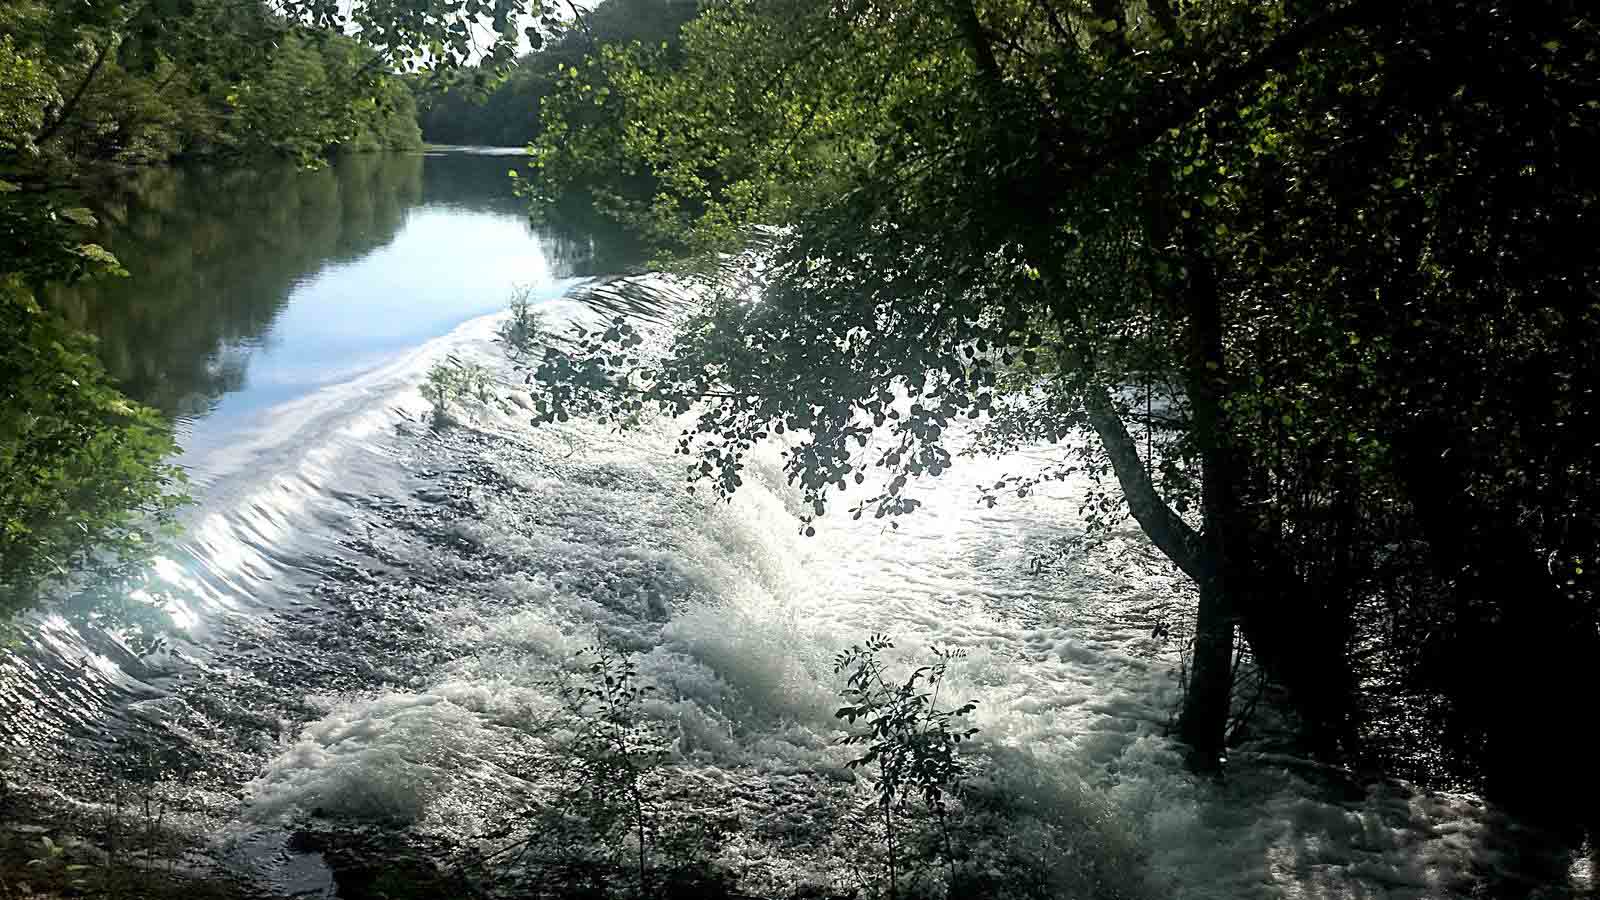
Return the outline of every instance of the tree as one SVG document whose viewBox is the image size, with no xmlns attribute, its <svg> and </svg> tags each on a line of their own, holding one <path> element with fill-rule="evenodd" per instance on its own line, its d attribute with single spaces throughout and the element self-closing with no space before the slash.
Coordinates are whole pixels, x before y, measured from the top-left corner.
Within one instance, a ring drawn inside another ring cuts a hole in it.
<svg viewBox="0 0 1600 900">
<path fill-rule="evenodd" d="M 569 29 L 516 61 L 502 73 L 482 65 L 412 80 L 422 108 L 420 119 L 423 133 L 431 142 L 512 146 L 529 144 L 538 134 L 541 126 L 540 105 L 567 68 L 583 64 L 593 44 L 625 44 L 637 41 L 648 46 L 676 45 L 678 29 L 697 12 L 696 0 L 607 0 L 593 8 L 581 29 Z"/>
<path fill-rule="evenodd" d="M 38 306 L 21 275 L 0 277 L 0 300 L 7 315 L 0 317 L 0 385 L 0 483 L 7 486 L 0 498 L 0 622 L 36 603 L 43 588 L 54 587 L 63 611 L 89 617 L 109 617 L 123 624 L 148 624 L 144 609 L 129 599 L 149 556 L 182 500 L 180 471 L 166 461 L 175 450 L 169 425 L 152 411 L 129 402 L 111 385 L 88 342 Z M 66 275 L 104 265 L 97 246 L 36 247 L 31 259 Z M 0 217 L 0 234 L 17 224 Z"/>
<path fill-rule="evenodd" d="M 89 173 L 101 167 L 163 163 L 181 157 L 283 156 L 313 166 L 332 150 L 418 146 L 413 99 L 394 76 L 395 70 L 509 62 L 518 38 L 560 31 L 567 20 L 553 6 L 509 0 L 367 0 L 352 4 L 299 0 L 272 4 L 226 0 L 21 0 L 0 7 L 0 336 L 0 616 L 48 603 L 84 599 L 87 616 L 127 610 L 130 585 L 157 546 L 183 496 L 168 458 L 174 450 L 170 428 L 155 411 L 130 402 L 95 357 L 95 347 L 40 301 L 51 287 L 127 273 L 93 238 Z"/>
<path fill-rule="evenodd" d="M 1544 2 L 1488 10 L 1467 2 L 1139 3 L 722 0 L 687 27 L 679 57 L 640 46 L 605 48 L 546 102 L 533 191 L 544 208 L 578 189 L 679 257 L 740 248 L 760 224 L 770 246 L 734 286 L 714 285 L 662 357 L 646 358 L 625 320 L 549 354 L 535 375 L 539 419 L 585 414 L 620 421 L 647 404 L 695 417 L 679 448 L 691 457 L 689 476 L 732 492 L 749 448 L 770 434 L 799 433 L 786 465 L 819 516 L 831 489 L 876 476 L 884 487 L 852 514 L 894 515 L 916 509 L 911 480 L 950 469 L 949 425 L 960 418 L 982 421 L 986 448 L 1092 432 L 1096 464 L 1112 470 L 1131 516 L 1199 589 L 1193 664 L 1179 729 L 1201 770 L 1223 758 L 1236 628 L 1298 714 L 1312 750 L 1362 760 L 1392 692 L 1442 699 L 1450 721 L 1494 732 L 1503 796 L 1514 798 L 1539 739 L 1473 698 L 1478 680 L 1419 673 L 1483 641 L 1421 635 L 1415 623 L 1513 623 L 1518 665 L 1540 660 L 1539 642 L 1554 640 L 1569 668 L 1597 645 L 1592 577 L 1592 518 L 1573 503 L 1595 492 L 1592 448 L 1546 425 L 1594 409 L 1585 373 L 1595 345 L 1594 249 L 1555 239 L 1589 224 L 1596 180 L 1582 160 L 1595 142 L 1595 25 L 1578 3 Z M 1532 614 L 1505 600 L 1506 577 L 1551 597 Z M 1130 403 L 1129 387 L 1170 400 L 1161 416 Z M 1510 386 L 1541 389 L 1546 402 L 1516 412 Z M 1473 558 L 1520 560 L 1487 581 Z"/>
</svg>

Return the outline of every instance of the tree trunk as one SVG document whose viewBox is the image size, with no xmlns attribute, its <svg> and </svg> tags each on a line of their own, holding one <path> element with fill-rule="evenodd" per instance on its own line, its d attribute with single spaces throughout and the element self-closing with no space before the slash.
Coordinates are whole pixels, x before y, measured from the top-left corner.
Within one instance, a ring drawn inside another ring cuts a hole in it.
<svg viewBox="0 0 1600 900">
<path fill-rule="evenodd" d="M 35 137 L 33 143 L 41 147 L 53 137 L 70 119 L 75 113 L 77 107 L 100 70 L 115 42 L 115 38 L 108 38 L 97 54 L 77 88 L 50 123 Z"/>
<path fill-rule="evenodd" d="M 1160 498 L 1132 436 L 1128 433 L 1103 386 L 1088 385 L 1083 398 L 1088 420 L 1105 448 L 1132 515 L 1152 542 L 1198 585 L 1200 596 L 1195 625 L 1194 652 L 1178 726 L 1179 739 L 1190 747 L 1189 764 L 1198 771 L 1215 772 L 1222 763 L 1231 704 L 1236 616 L 1229 592 L 1244 582 L 1237 574 L 1230 585 L 1229 572 L 1239 572 L 1247 541 L 1229 535 L 1246 535 L 1238 495 L 1238 460 L 1227 434 L 1222 402 L 1227 387 L 1220 296 L 1211 262 L 1199 254 L 1189 254 L 1189 279 L 1171 306 L 1186 318 L 1190 347 L 1186 376 L 1202 470 L 1202 530 L 1197 533 Z"/>
<path fill-rule="evenodd" d="M 1132 515 L 1152 542 L 1187 575 L 1198 584 L 1210 579 L 1211 565 L 1205 554 L 1203 538 L 1178 516 L 1159 495 L 1139 454 L 1137 444 L 1124 426 L 1105 388 L 1091 385 L 1084 392 L 1084 403 L 1089 422 L 1107 453 Z"/>
<path fill-rule="evenodd" d="M 1180 739 L 1191 747 L 1191 764 L 1200 771 L 1215 771 L 1221 761 L 1230 705 L 1234 622 L 1217 562 L 1217 539 L 1195 532 L 1162 500 L 1139 457 L 1136 443 L 1126 429 L 1103 388 L 1089 388 L 1084 397 L 1089 421 L 1106 450 L 1132 514 L 1150 540 L 1200 587 L 1200 599 L 1196 621 L 1195 650 L 1179 724 Z M 1216 496 L 1225 479 L 1219 475 L 1207 478 L 1207 529 L 1222 527 L 1216 517 L 1227 507 Z"/>
<path fill-rule="evenodd" d="M 1243 585 L 1238 575 L 1245 543 L 1235 537 L 1241 533 L 1242 513 L 1238 500 L 1238 462 L 1227 432 L 1223 403 L 1228 377 L 1224 352 L 1220 294 L 1211 260 L 1191 252 L 1182 302 L 1190 346 L 1186 375 L 1195 439 L 1201 459 L 1203 556 L 1210 562 L 1199 585 L 1200 597 L 1196 619 L 1191 673 L 1179 722 L 1179 736 L 1191 749 L 1191 766 L 1200 771 L 1216 771 L 1223 761 L 1232 690 L 1235 605 L 1230 592 Z"/>
<path fill-rule="evenodd" d="M 1190 749 L 1189 765 L 1196 771 L 1209 773 L 1219 771 L 1225 754 L 1226 733 L 1231 707 L 1234 622 L 1221 579 L 1215 578 L 1200 586 L 1200 598 L 1196 618 L 1192 664 L 1178 724 L 1179 737 Z"/>
</svg>

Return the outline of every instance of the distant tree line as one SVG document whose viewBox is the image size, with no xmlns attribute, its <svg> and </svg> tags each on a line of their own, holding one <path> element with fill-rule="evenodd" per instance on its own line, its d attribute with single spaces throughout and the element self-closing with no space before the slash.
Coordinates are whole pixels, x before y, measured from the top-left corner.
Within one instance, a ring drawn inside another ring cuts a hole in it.
<svg viewBox="0 0 1600 900">
<path fill-rule="evenodd" d="M 477 67 L 412 78 L 422 136 L 429 143 L 502 146 L 528 145 L 539 133 L 541 100 L 553 92 L 565 68 L 585 65 L 594 43 L 641 43 L 653 46 L 677 45 L 679 29 L 695 15 L 698 0 L 605 0 L 586 17 L 584 28 L 572 29 L 520 58 L 502 73 Z"/>
</svg>

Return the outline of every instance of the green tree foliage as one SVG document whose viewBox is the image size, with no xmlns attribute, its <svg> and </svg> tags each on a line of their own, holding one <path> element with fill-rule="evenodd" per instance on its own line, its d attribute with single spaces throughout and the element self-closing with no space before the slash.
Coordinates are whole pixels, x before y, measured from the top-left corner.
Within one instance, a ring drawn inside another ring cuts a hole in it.
<svg viewBox="0 0 1600 900">
<path fill-rule="evenodd" d="M 976 710 L 978 704 L 970 701 L 956 708 L 940 708 L 938 695 L 951 662 L 964 656 L 964 651 L 929 648 L 935 663 L 918 667 L 899 683 L 892 681 L 881 655 L 894 646 L 888 635 L 874 634 L 863 644 L 853 645 L 835 658 L 834 673 L 848 673 L 841 695 L 847 705 L 838 709 L 834 715 L 854 727 L 859 719 L 865 730 L 849 732 L 841 742 L 866 748 L 863 754 L 846 764 L 852 769 L 876 766 L 876 804 L 885 824 L 891 899 L 899 894 L 895 816 L 909 809 L 914 799 L 920 799 L 927 810 L 937 818 L 951 885 L 955 884 L 955 859 L 949 821 L 951 795 L 959 790 L 970 770 L 970 764 L 959 757 L 959 746 L 979 732 L 976 727 L 961 727 L 964 718 Z"/>
<path fill-rule="evenodd" d="M 94 162 L 157 163 L 176 157 L 279 154 L 310 162 L 329 149 L 407 149 L 419 146 L 409 92 L 377 65 L 382 57 L 350 38 L 290 26 L 259 7 L 215 3 L 189 4 L 188 12 L 154 27 L 140 18 L 148 7 L 127 7 L 119 16 L 67 28 L 59 14 L 43 3 L 22 3 L 8 9 L 8 54 L 50 85 L 47 93 L 7 90 L 9 102 L 29 101 L 31 127 L 7 130 L 7 141 L 23 152 L 5 161 L 16 174 L 38 176 L 41 169 L 60 175 Z"/>
<path fill-rule="evenodd" d="M 59 100 L 54 85 L 38 59 L 18 52 L 14 38 L 9 34 L 0 34 L 0 143 L 0 150 L 13 153 L 34 150 L 33 138 L 43 126 L 46 108 Z"/>
<path fill-rule="evenodd" d="M 570 30 L 523 57 L 502 74 L 481 67 L 450 73 L 444 78 L 417 79 L 415 85 L 421 100 L 420 124 L 424 138 L 433 143 L 514 146 L 529 144 L 539 133 L 541 125 L 541 100 L 553 92 L 566 68 L 584 65 L 594 44 L 626 44 L 634 42 L 652 46 L 677 44 L 679 29 L 696 14 L 697 0 L 604 0 L 585 19 L 583 28 Z"/>
<path fill-rule="evenodd" d="M 619 828 L 635 838 L 635 868 L 639 896 L 651 895 L 650 833 L 658 813 L 656 793 L 660 787 L 660 769 L 671 749 L 658 726 L 644 715 L 644 705 L 654 688 L 641 682 L 633 660 L 603 645 L 580 649 L 577 655 L 591 657 L 584 665 L 588 680 L 570 679 L 557 685 L 558 693 L 577 727 L 570 746 L 577 762 L 579 790 L 584 793 L 583 807 L 589 810 L 601 835 Z"/>
<path fill-rule="evenodd" d="M 126 578 L 150 552 L 180 498 L 165 458 L 173 448 L 169 431 L 154 412 L 125 400 L 88 345 L 38 301 L 80 281 L 126 273 L 92 236 L 96 226 L 85 197 L 105 191 L 104 170 L 194 158 L 284 157 L 308 166 L 335 150 L 409 149 L 420 146 L 414 103 L 396 71 L 481 61 L 494 66 L 509 62 L 521 28 L 530 36 L 561 28 L 561 18 L 538 6 L 506 0 L 372 0 L 350 4 L 303 0 L 272 4 L 226 0 L 18 0 L 0 7 L 0 307 L 0 407 L 0 475 L 0 579 L 6 615 L 46 598 L 95 593 L 126 599 Z"/>
<path fill-rule="evenodd" d="M 0 181 L 0 244 L 14 253 L 0 277 L 0 623 L 48 595 L 66 601 L 61 609 L 87 616 L 112 616 L 127 625 L 140 611 L 127 598 L 141 567 L 170 523 L 173 510 L 181 501 L 181 474 L 165 461 L 175 448 L 169 426 L 154 411 L 130 402 L 118 392 L 93 353 L 93 344 L 37 304 L 34 288 L 49 281 L 71 282 L 95 274 L 123 274 L 113 257 L 99 245 L 80 239 L 96 222 L 87 209 L 58 207 L 49 199 Z"/>
<path fill-rule="evenodd" d="M 637 44 L 603 48 L 545 100 L 530 192 L 545 210 L 577 190 L 678 258 L 749 246 L 752 226 L 776 226 L 733 284 L 720 276 L 664 355 L 648 358 L 625 320 L 545 356 L 534 397 L 541 420 L 585 413 L 622 421 L 645 404 L 696 415 L 682 442 L 691 477 L 736 490 L 746 452 L 769 435 L 792 434 L 787 470 L 820 517 L 834 488 L 874 480 L 852 514 L 894 515 L 916 509 L 915 480 L 952 468 L 951 423 L 975 421 L 980 451 L 1089 432 L 1094 442 L 1039 478 L 1086 470 L 1116 477 L 1125 511 L 1199 588 L 1189 685 L 1179 729 L 1202 769 L 1223 760 L 1236 628 L 1298 716 L 1310 750 L 1370 763 L 1444 754 L 1457 771 L 1483 776 L 1498 795 L 1558 818 L 1595 808 L 1596 783 L 1575 749 L 1553 750 L 1535 722 L 1559 720 L 1564 685 L 1591 681 L 1600 612 L 1594 589 L 1596 446 L 1578 422 L 1595 411 L 1596 251 L 1575 236 L 1593 232 L 1600 36 L 1583 3 L 1545 2 L 1492 7 L 1454 0 L 1353 0 L 1338 4 L 1074 0 L 954 2 L 719 0 L 686 29 L 679 54 Z M 1533 780 L 1551 757 L 1582 779 L 1588 802 L 1540 804 Z M 1029 480 L 994 486 L 1026 494 Z"/>
<path fill-rule="evenodd" d="M 181 473 L 165 461 L 175 449 L 169 426 L 152 410 L 129 402 L 109 382 L 89 342 L 40 309 L 18 277 L 10 276 L 0 283 L 0 297 L 15 313 L 0 319 L 0 339 L 7 349 L 0 363 L 0 483 L 7 486 L 0 494 L 0 616 L 8 616 L 35 603 L 42 589 L 60 587 L 76 601 L 69 609 L 95 616 L 127 612 L 126 598 L 180 499 Z"/>
</svg>

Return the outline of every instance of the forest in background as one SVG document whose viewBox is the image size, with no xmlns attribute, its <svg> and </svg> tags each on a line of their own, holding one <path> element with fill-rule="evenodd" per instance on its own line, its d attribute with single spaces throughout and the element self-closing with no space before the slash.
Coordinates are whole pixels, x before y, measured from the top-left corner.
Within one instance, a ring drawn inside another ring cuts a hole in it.
<svg viewBox="0 0 1600 900">
<path fill-rule="evenodd" d="M 584 65 L 594 43 L 625 45 L 634 42 L 656 46 L 677 44 L 680 27 L 695 16 L 698 0 L 608 0 L 592 9 L 584 29 L 571 31 L 521 57 L 504 72 L 476 68 L 411 78 L 411 85 L 417 96 L 418 120 L 423 138 L 433 144 L 516 146 L 528 145 L 541 131 L 541 101 L 554 92 L 565 68 Z"/>
</svg>

